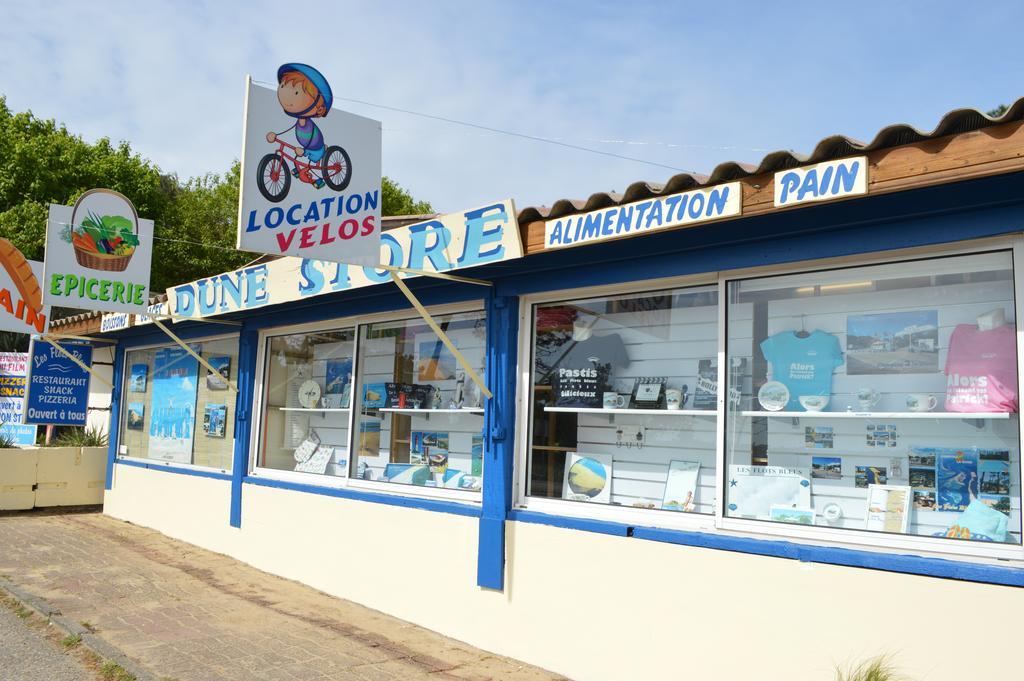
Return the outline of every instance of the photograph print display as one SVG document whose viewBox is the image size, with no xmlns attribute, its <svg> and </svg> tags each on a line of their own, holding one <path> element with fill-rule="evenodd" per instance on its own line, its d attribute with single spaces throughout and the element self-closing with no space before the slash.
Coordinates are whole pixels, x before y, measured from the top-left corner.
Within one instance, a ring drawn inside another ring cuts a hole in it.
<svg viewBox="0 0 1024 681">
<path fill-rule="evenodd" d="M 141 363 L 131 365 L 129 384 L 129 392 L 136 393 L 145 393 L 146 388 L 149 364 Z"/>
<path fill-rule="evenodd" d="M 980 494 L 986 495 L 1007 496 L 1010 491 L 1010 477 L 1009 452 L 1004 450 L 980 450 L 979 458 Z"/>
<path fill-rule="evenodd" d="M 855 466 L 855 486 L 858 488 L 867 488 L 871 485 L 884 485 L 887 481 L 887 468 L 880 466 Z"/>
<path fill-rule="evenodd" d="M 665 487 L 661 508 L 665 510 L 684 512 L 692 512 L 696 510 L 696 502 L 695 498 L 700 462 L 695 462 L 672 460 L 670 466 Z"/>
<path fill-rule="evenodd" d="M 814 456 L 812 459 L 811 474 L 812 478 L 827 479 L 842 479 L 842 461 L 841 457 L 824 456 Z"/>
<path fill-rule="evenodd" d="M 936 448 L 937 460 L 937 498 L 939 511 L 965 511 L 972 500 L 979 495 L 978 474 L 979 452 L 974 449 L 958 449 Z"/>
<path fill-rule="evenodd" d="M 563 498 L 569 500 L 600 503 L 609 503 L 611 495 L 612 473 L 612 454 L 587 454 L 571 452 L 567 454 L 563 485 Z"/>
<path fill-rule="evenodd" d="M 207 359 L 211 366 L 218 371 L 216 374 L 207 369 L 206 378 L 207 388 L 212 391 L 220 391 L 227 390 L 230 376 L 230 368 L 231 358 L 228 356 L 214 356 Z"/>
<path fill-rule="evenodd" d="M 145 407 L 144 403 L 132 402 L 127 404 L 126 428 L 132 430 L 142 430 L 143 428 Z"/>
<path fill-rule="evenodd" d="M 159 348 L 155 353 L 152 383 L 152 404 L 149 431 L 149 448 L 150 458 L 190 464 L 193 449 L 199 369 L 199 362 L 190 354 L 180 347 Z M 198 352 L 198 345 L 192 348 Z"/>
<path fill-rule="evenodd" d="M 906 374 L 913 373 L 934 373 L 939 371 L 938 322 L 938 310 L 920 310 L 914 311 L 857 315 L 847 316 L 846 362 L 848 375 Z"/>
<path fill-rule="evenodd" d="M 343 359 L 326 360 L 326 373 L 323 403 L 329 408 L 348 408 L 351 391 L 351 385 L 353 361 L 350 357 Z"/>
<path fill-rule="evenodd" d="M 227 408 L 225 404 L 214 404 L 208 403 L 205 407 L 203 421 L 203 432 L 207 437 L 216 438 L 224 438 L 226 431 L 226 420 Z"/>
<path fill-rule="evenodd" d="M 453 354 L 438 338 L 419 342 L 417 346 L 418 359 L 417 364 L 417 380 L 426 381 L 435 381 L 454 380 L 456 376 L 457 363 Z"/>
<path fill-rule="evenodd" d="M 774 466 L 730 465 L 726 488 L 728 501 L 727 508 L 730 516 L 760 519 L 770 519 L 771 507 L 774 505 L 795 508 L 807 508 L 811 507 L 809 470 L 805 469 Z"/>
</svg>

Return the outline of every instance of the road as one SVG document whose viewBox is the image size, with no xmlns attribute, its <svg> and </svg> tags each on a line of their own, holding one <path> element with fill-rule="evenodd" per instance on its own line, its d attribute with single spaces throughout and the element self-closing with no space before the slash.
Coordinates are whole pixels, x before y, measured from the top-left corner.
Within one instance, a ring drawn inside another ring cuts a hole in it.
<svg viewBox="0 0 1024 681">
<path fill-rule="evenodd" d="M 31 628 L 22 620 L 5 607 L 0 604 L 0 681 L 92 681 L 96 678 L 95 674 L 88 670 L 75 658 L 62 652 L 56 645 Z"/>
</svg>

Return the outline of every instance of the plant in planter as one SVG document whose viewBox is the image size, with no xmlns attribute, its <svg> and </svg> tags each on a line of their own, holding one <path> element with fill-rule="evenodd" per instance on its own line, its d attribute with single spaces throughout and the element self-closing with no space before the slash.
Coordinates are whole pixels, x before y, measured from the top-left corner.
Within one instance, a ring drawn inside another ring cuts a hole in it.
<svg viewBox="0 0 1024 681">
<path fill-rule="evenodd" d="M 108 443 L 108 438 L 106 433 L 104 433 L 97 428 L 82 428 L 74 427 L 62 431 L 52 442 L 52 446 L 61 447 L 105 447 Z"/>
<path fill-rule="evenodd" d="M 897 674 L 891 662 L 891 655 L 881 655 L 846 669 L 837 669 L 835 681 L 909 681 L 907 677 Z"/>
</svg>

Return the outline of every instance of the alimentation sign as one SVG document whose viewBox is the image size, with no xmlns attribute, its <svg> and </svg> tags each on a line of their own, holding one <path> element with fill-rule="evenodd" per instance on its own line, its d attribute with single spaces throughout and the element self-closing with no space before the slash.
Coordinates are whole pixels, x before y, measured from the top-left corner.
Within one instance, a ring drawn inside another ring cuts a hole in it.
<svg viewBox="0 0 1024 681">
<path fill-rule="evenodd" d="M 198 318 L 281 303 L 341 291 L 391 282 L 390 271 L 373 267 L 287 257 L 173 287 L 168 290 L 168 312 L 176 317 Z M 513 201 L 507 200 L 386 231 L 382 235 L 378 262 L 393 266 L 440 273 L 522 257 L 523 252 Z M 405 278 L 417 275 L 403 272 L 400 276 Z"/>
<path fill-rule="evenodd" d="M 23 420 L 25 424 L 68 425 L 85 426 L 87 419 L 90 375 L 84 369 L 64 355 L 49 342 L 33 339 L 31 344 Z M 92 365 L 92 346 L 84 344 L 62 343 L 61 347 L 88 367 Z"/>
<path fill-rule="evenodd" d="M 742 210 L 742 190 L 739 182 L 725 184 L 617 206 L 545 221 L 544 249 L 554 249 L 581 245 L 642 234 L 669 228 L 711 221 L 740 215 Z"/>
</svg>

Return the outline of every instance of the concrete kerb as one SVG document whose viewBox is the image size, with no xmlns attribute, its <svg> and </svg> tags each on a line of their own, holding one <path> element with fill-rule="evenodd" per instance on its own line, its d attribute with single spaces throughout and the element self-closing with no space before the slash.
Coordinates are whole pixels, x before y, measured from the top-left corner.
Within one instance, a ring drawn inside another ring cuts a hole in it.
<svg viewBox="0 0 1024 681">
<path fill-rule="evenodd" d="M 80 624 L 63 617 L 62 613 L 46 601 L 28 592 L 0 576 L 0 590 L 4 591 L 7 595 L 40 615 L 66 634 L 80 636 L 82 645 L 106 661 L 112 661 L 135 677 L 137 681 L 159 681 L 158 677 L 140 666 L 120 650 Z"/>
</svg>

